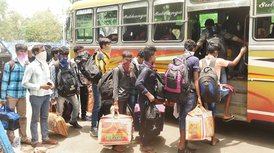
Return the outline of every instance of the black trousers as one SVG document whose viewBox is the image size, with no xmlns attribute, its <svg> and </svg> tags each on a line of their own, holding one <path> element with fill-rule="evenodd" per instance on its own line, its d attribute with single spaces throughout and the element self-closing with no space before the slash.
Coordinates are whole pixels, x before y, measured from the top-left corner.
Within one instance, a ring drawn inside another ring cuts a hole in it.
<svg viewBox="0 0 274 153">
<path fill-rule="evenodd" d="M 86 116 L 87 105 L 89 93 L 88 88 L 88 86 L 83 86 L 81 87 L 80 88 L 80 94 L 81 108 L 81 116 L 84 117 Z"/>
</svg>

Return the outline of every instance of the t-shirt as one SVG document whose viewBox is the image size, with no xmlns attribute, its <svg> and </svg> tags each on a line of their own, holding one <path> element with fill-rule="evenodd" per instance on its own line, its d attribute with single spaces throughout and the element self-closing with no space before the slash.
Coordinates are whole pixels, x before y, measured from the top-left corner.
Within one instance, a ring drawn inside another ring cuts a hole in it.
<svg viewBox="0 0 274 153">
<path fill-rule="evenodd" d="M 215 65 L 215 70 L 218 77 L 219 82 L 220 81 L 221 69 L 222 67 L 226 67 L 228 66 L 230 61 L 222 59 L 223 58 L 217 58 Z M 215 58 L 215 57 L 211 55 L 207 55 L 205 58 L 208 65 L 212 59 Z M 200 59 L 200 69 L 202 69 L 202 62 Z"/>
<path fill-rule="evenodd" d="M 190 80 L 191 78 L 191 82 L 193 85 L 193 89 L 195 88 L 194 85 L 194 78 L 193 73 L 195 72 L 199 72 L 199 60 L 198 58 L 194 56 L 190 56 L 186 61 L 188 66 L 189 71 L 188 72 Z M 186 52 L 182 55 L 178 57 L 181 58 L 182 58 L 184 54 L 191 54 L 191 53 L 187 51 L 188 52 Z"/>
</svg>

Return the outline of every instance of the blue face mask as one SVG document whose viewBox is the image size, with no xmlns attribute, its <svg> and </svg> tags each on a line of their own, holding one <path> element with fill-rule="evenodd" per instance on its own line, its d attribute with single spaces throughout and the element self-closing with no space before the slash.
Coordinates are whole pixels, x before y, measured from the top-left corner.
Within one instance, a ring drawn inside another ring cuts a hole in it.
<svg viewBox="0 0 274 153">
<path fill-rule="evenodd" d="M 66 59 L 61 59 L 60 62 L 60 66 L 63 68 L 68 68 L 68 60 Z"/>
</svg>

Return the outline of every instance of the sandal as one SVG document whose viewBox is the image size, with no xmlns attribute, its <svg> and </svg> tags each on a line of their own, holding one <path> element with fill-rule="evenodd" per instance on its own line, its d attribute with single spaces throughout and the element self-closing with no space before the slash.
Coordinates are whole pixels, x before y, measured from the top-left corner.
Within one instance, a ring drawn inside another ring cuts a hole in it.
<svg viewBox="0 0 274 153">
<path fill-rule="evenodd" d="M 147 147 L 141 146 L 141 150 L 142 152 L 151 153 L 156 153 L 153 148 L 149 147 Z"/>
<path fill-rule="evenodd" d="M 124 152 L 125 151 L 125 147 L 123 146 L 117 145 L 119 146 L 115 145 L 117 146 L 113 146 L 112 149 L 113 150 L 117 152 Z"/>
<path fill-rule="evenodd" d="M 223 119 L 224 122 L 228 122 L 234 120 L 235 118 L 235 116 L 233 115 L 228 118 L 226 119 Z"/>
<path fill-rule="evenodd" d="M 26 140 L 21 140 L 21 144 L 25 144 L 30 145 L 32 144 L 30 139 L 28 138 L 24 139 Z"/>
</svg>

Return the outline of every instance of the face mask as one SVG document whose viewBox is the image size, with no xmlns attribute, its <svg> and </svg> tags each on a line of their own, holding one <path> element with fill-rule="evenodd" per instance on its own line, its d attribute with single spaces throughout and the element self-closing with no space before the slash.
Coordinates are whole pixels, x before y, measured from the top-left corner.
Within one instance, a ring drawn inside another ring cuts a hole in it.
<svg viewBox="0 0 274 153">
<path fill-rule="evenodd" d="M 64 68 L 68 68 L 68 63 L 67 59 L 61 59 L 60 62 L 61 67 Z"/>
<path fill-rule="evenodd" d="M 42 52 L 41 52 L 35 56 L 38 61 L 41 62 L 46 62 L 47 57 L 47 53 L 48 52 L 44 51 Z"/>
<path fill-rule="evenodd" d="M 17 58 L 20 64 L 23 66 L 25 65 L 27 61 L 27 57 L 25 52 L 24 52 L 19 55 L 17 55 Z"/>
<path fill-rule="evenodd" d="M 129 73 L 130 62 L 128 60 L 126 63 L 125 61 L 122 65 L 123 69 L 124 69 L 125 75 L 129 75 L 130 71 Z"/>
</svg>

